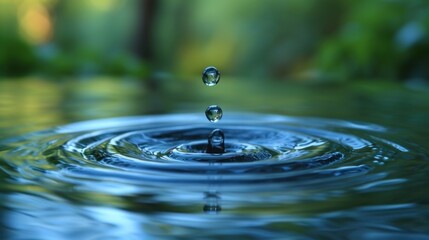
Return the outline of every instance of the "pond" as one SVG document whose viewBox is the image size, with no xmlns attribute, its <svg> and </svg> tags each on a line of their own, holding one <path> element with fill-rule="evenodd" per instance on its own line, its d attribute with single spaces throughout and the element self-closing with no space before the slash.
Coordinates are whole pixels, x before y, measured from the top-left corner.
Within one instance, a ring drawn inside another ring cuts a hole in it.
<svg viewBox="0 0 429 240">
<path fill-rule="evenodd" d="M 226 78 L 215 88 L 207 88 L 196 78 L 175 80 L 165 77 L 158 82 L 156 87 L 135 80 L 103 77 L 90 79 L 47 80 L 35 77 L 20 79 L 4 79 L 0 81 L 0 187 L 2 200 L 0 204 L 0 227 L 3 238 L 12 239 L 378 239 L 429 239 L 429 196 L 426 189 L 429 178 L 429 93 L 428 87 L 387 82 L 309 83 L 249 80 Z M 218 153 L 207 150 L 208 136 L 215 129 L 222 129 L 222 150 Z M 223 118 L 215 123 L 208 122 L 203 112 L 213 103 L 223 107 Z"/>
</svg>

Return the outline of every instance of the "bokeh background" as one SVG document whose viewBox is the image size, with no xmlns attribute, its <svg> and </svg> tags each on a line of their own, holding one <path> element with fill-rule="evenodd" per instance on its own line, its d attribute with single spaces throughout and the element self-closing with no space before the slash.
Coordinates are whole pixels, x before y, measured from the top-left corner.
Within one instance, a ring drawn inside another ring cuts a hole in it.
<svg viewBox="0 0 429 240">
<path fill-rule="evenodd" d="M 210 104 L 220 104 L 226 114 L 230 111 L 267 112 L 294 115 L 329 117 L 380 122 L 390 121 L 394 124 L 401 120 L 422 122 L 426 120 L 420 113 L 427 110 L 429 69 L 429 0 L 269 0 L 265 1 L 249 0 L 179 0 L 175 1 L 159 0 L 0 0 L 0 126 L 4 135 L 29 131 L 80 120 L 117 116 L 182 112 L 202 112 Z M 201 83 L 201 71 L 208 65 L 216 66 L 222 73 L 221 83 L 209 89 Z"/>
</svg>

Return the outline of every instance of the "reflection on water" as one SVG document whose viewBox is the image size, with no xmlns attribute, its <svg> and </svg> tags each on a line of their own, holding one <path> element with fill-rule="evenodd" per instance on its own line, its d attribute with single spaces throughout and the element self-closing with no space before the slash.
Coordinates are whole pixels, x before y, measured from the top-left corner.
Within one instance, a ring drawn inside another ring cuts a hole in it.
<svg viewBox="0 0 429 240">
<path fill-rule="evenodd" d="M 135 103 L 138 97 L 137 92 L 144 95 L 144 89 L 139 89 L 139 85 L 136 81 L 123 80 L 119 83 L 117 79 L 105 78 L 92 79 L 91 81 L 77 79 L 74 81 L 60 82 L 48 81 L 38 78 L 29 78 L 25 79 L 18 79 L 4 80 L 0 81 L 0 129 L 15 128 L 11 133 L 22 132 L 22 133 L 53 126 L 78 120 L 133 114 L 142 112 L 139 108 L 144 108 L 144 103 L 137 107 Z"/>
<path fill-rule="evenodd" d="M 429 169 L 429 160 L 426 122 L 429 113 L 419 111 L 428 107 L 427 94 L 394 87 L 385 89 L 341 88 L 320 89 L 320 94 L 309 94 L 314 88 L 292 86 L 280 89 L 276 86 L 251 98 L 249 102 L 229 101 L 237 96 L 237 91 L 255 93 L 251 86 L 244 90 L 235 86 L 233 80 L 222 79 L 227 86 L 220 97 L 218 92 L 212 96 L 229 109 L 238 109 L 281 113 L 282 115 L 231 113 L 216 124 L 225 134 L 224 153 L 206 153 L 207 135 L 215 128 L 206 119 L 200 108 L 192 107 L 192 98 L 204 107 L 212 98 L 204 99 L 188 84 L 189 96 L 175 98 L 171 93 L 182 89 L 168 88 L 160 112 L 194 111 L 198 114 L 172 114 L 104 119 L 109 117 L 150 113 L 148 94 L 134 81 L 120 82 L 114 79 L 75 82 L 69 86 L 33 79 L 12 82 L 1 82 L 0 128 L 5 129 L 0 133 L 1 225 L 3 235 L 10 239 L 161 239 L 221 238 L 240 239 L 428 239 L 429 212 L 426 188 Z M 293 114 L 318 117 L 314 118 L 284 116 Z M 75 121 L 95 118 L 103 119 L 81 122 Z"/>
<path fill-rule="evenodd" d="M 164 79 L 159 83 L 164 89 L 155 96 L 140 82 L 129 79 L 106 78 L 54 80 L 48 81 L 36 77 L 21 79 L 0 79 L 0 129 L 7 131 L 12 127 L 11 134 L 28 132 L 77 121 L 110 117 L 137 115 L 152 113 L 193 112 L 201 112 L 207 106 L 215 102 L 230 111 L 237 111 L 275 113 L 285 115 L 319 117 L 353 120 L 358 120 L 403 128 L 416 128 L 425 125 L 428 116 L 427 111 L 429 99 L 428 89 L 410 90 L 398 85 L 380 83 L 376 85 L 369 82 L 352 86 L 346 85 L 291 84 L 287 83 L 270 82 L 262 85 L 257 81 L 246 80 L 246 84 L 242 84 L 242 80 L 225 78 L 222 84 L 222 88 L 215 89 L 202 87 L 200 81 L 179 81 L 172 79 Z M 426 128 L 420 130 L 429 134 Z M 0 136 L 5 136 L 3 131 Z"/>
</svg>

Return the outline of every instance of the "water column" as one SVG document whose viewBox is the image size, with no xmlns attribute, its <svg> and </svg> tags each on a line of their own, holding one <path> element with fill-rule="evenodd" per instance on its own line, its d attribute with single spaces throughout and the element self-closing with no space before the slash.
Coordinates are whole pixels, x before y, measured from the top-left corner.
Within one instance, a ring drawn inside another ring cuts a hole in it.
<svg viewBox="0 0 429 240">
<path fill-rule="evenodd" d="M 220 195 L 218 191 L 218 187 L 212 185 L 216 185 L 216 178 L 219 176 L 213 175 L 215 176 L 209 175 L 209 179 L 213 182 L 209 186 L 204 198 L 206 202 L 203 208 L 203 211 L 208 214 L 218 214 L 221 210 L 220 199 Z M 221 154 L 225 152 L 224 141 L 224 134 L 222 130 L 218 129 L 214 129 L 208 136 L 208 142 L 206 150 L 206 153 L 213 154 Z M 220 79 L 220 73 L 214 66 L 210 66 L 205 68 L 202 75 L 202 80 L 206 86 L 216 86 Z M 207 118 L 210 122 L 215 123 L 219 121 L 222 117 L 223 113 L 221 108 L 217 105 L 211 105 L 206 109 L 205 114 Z"/>
<path fill-rule="evenodd" d="M 225 153 L 224 140 L 224 135 L 223 131 L 219 129 L 215 129 L 209 134 L 208 139 L 208 143 L 206 151 L 208 153 Z M 216 86 L 220 79 L 220 73 L 214 66 L 210 66 L 205 68 L 203 72 L 202 77 L 203 83 L 207 86 Z M 217 105 L 211 105 L 206 109 L 205 114 L 209 121 L 214 123 L 219 121 L 222 117 L 223 113 L 221 108 Z"/>
</svg>

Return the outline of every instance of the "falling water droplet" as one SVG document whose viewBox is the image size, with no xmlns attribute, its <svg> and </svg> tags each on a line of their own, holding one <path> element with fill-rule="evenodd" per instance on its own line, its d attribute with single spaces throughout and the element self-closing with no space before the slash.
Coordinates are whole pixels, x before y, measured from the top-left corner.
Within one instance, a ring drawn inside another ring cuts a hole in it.
<svg viewBox="0 0 429 240">
<path fill-rule="evenodd" d="M 209 86 L 213 86 L 217 84 L 219 82 L 220 78 L 220 73 L 215 67 L 211 66 L 210 66 L 206 68 L 205 68 L 203 72 L 202 79 L 205 85 Z"/>
<path fill-rule="evenodd" d="M 214 129 L 210 134 L 208 138 L 208 143 L 206 152 L 209 153 L 224 153 L 225 151 L 224 140 L 224 138 L 225 140 L 223 131 L 219 129 Z"/>
<path fill-rule="evenodd" d="M 210 122 L 215 122 L 219 121 L 222 117 L 223 113 L 221 108 L 217 105 L 211 105 L 206 109 L 205 114 L 207 118 Z"/>
</svg>

